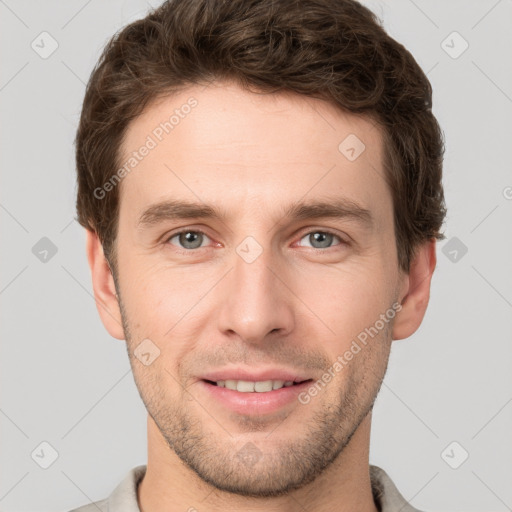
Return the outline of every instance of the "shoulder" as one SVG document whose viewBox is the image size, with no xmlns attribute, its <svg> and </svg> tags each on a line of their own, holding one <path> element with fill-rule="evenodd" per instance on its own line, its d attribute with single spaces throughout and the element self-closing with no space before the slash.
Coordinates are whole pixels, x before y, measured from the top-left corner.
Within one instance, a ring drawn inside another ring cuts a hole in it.
<svg viewBox="0 0 512 512">
<path fill-rule="evenodd" d="M 137 489 L 138 485 L 145 474 L 146 469 L 146 465 L 140 465 L 130 470 L 118 485 L 107 498 L 78 507 L 67 512 L 140 512 L 137 501 Z"/>
<path fill-rule="evenodd" d="M 388 474 L 381 468 L 374 465 L 370 465 L 369 470 L 373 496 L 375 502 L 380 512 L 393 512 L 397 511 L 406 512 L 422 512 L 411 505 L 402 495 Z"/>
<path fill-rule="evenodd" d="M 108 498 L 102 500 L 90 503 L 79 507 L 67 512 L 97 512 L 99 511 L 104 512 L 108 512 Z"/>
</svg>

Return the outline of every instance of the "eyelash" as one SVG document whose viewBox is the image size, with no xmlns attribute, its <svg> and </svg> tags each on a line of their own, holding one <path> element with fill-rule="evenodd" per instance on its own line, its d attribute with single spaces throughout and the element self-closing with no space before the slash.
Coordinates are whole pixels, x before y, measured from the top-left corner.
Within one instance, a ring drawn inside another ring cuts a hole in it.
<svg viewBox="0 0 512 512">
<path fill-rule="evenodd" d="M 301 236 L 300 240 L 309 235 L 315 233 L 319 233 L 331 235 L 338 239 L 341 242 L 337 245 L 325 248 L 308 247 L 314 251 L 326 252 L 330 249 L 333 249 L 338 246 L 345 246 L 350 244 L 340 236 L 332 231 L 324 229 L 314 229 L 305 233 Z M 209 238 L 210 238 L 205 232 L 199 229 L 184 229 L 173 233 L 166 237 L 165 236 L 164 245 L 174 245 L 170 244 L 170 240 L 175 237 L 183 233 L 194 233 L 201 234 Z M 208 247 L 201 247 L 194 249 L 185 249 L 174 246 L 176 252 L 183 254 L 190 255 L 199 250 L 207 248 Z"/>
</svg>

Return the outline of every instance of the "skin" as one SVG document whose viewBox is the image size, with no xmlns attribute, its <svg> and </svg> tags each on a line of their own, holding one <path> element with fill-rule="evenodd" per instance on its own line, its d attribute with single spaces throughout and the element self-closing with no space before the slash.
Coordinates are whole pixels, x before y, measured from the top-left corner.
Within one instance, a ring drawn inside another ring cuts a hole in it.
<svg viewBox="0 0 512 512">
<path fill-rule="evenodd" d="M 115 282 L 95 232 L 87 232 L 87 252 L 99 314 L 108 332 L 116 339 L 125 339 L 136 384 L 148 412 L 148 470 L 137 491 L 142 512 L 183 511 L 193 507 L 201 511 L 290 511 L 303 510 L 376 511 L 369 480 L 369 453 L 371 410 L 385 374 L 392 340 L 409 337 L 421 324 L 428 302 L 431 278 L 436 264 L 434 239 L 418 247 L 409 273 L 400 272 L 396 251 L 391 194 L 384 180 L 382 139 L 379 127 L 361 116 L 344 113 L 327 102 L 293 94 L 255 94 L 229 82 L 217 82 L 206 87 L 194 86 L 149 105 L 141 116 L 131 123 L 121 149 L 124 157 L 141 146 L 155 127 L 193 96 L 199 104 L 121 181 L 117 273 Z M 204 371 L 236 366 L 250 369 L 271 366 L 301 369 L 318 379 L 349 347 L 358 334 L 374 324 L 396 302 L 403 304 L 399 312 L 307 405 L 295 401 L 273 414 L 254 416 L 233 413 L 206 395 L 198 378 Z M 295 220 L 282 218 L 283 209 L 296 200 L 323 200 L 343 196 L 370 210 L 375 223 L 370 227 L 348 218 Z M 179 199 L 215 205 L 227 215 L 222 220 L 202 219 L 169 220 L 144 230 L 137 229 L 138 218 L 147 206 L 163 199 Z M 337 148 L 349 134 L 355 134 L 367 147 L 352 163 Z M 147 367 L 134 356 L 134 350 L 147 337 L 160 349 L 160 355 Z M 252 236 L 264 251 L 250 264 L 235 249 L 248 236 Z M 206 232 L 199 249 L 187 249 L 186 240 L 170 236 L 182 228 Z M 312 233 L 331 231 L 336 235 L 315 251 Z M 251 462 L 238 455 L 244 446 L 256 446 L 259 459 Z"/>
</svg>

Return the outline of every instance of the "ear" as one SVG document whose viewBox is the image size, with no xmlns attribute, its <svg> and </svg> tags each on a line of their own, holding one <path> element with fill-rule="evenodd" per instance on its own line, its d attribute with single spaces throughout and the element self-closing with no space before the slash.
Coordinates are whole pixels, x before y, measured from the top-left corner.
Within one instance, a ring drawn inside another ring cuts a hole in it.
<svg viewBox="0 0 512 512">
<path fill-rule="evenodd" d="M 88 261 L 91 271 L 94 294 L 97 309 L 103 324 L 111 336 L 121 340 L 125 339 L 124 330 L 122 324 L 122 319 L 119 304 L 117 298 L 114 280 L 109 266 L 107 260 L 104 255 L 102 245 L 96 233 L 86 228 L 86 249 Z"/>
<path fill-rule="evenodd" d="M 419 327 L 424 317 L 429 301 L 431 280 L 436 264 L 436 240 L 432 239 L 418 246 L 411 261 L 409 273 L 403 274 L 400 295 L 402 308 L 396 315 L 392 333 L 392 339 L 397 340 L 406 338 L 412 335 Z"/>
</svg>

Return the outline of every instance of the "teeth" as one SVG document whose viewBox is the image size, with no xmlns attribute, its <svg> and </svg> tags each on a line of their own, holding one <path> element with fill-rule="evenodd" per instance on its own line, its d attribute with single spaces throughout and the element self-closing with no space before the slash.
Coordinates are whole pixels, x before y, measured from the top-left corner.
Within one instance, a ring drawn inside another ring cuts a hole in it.
<svg viewBox="0 0 512 512">
<path fill-rule="evenodd" d="M 285 387 L 289 387 L 293 385 L 293 381 L 271 380 L 253 382 L 255 381 L 231 380 L 222 380 L 215 383 L 220 387 L 224 387 L 241 392 L 267 392 Z"/>
<path fill-rule="evenodd" d="M 255 390 L 255 385 L 256 383 L 249 381 L 243 381 L 241 380 L 236 383 L 236 390 L 240 392 L 254 392 Z"/>
</svg>

